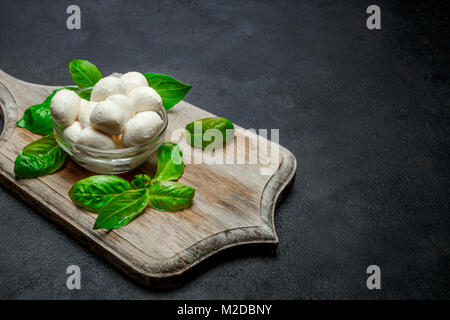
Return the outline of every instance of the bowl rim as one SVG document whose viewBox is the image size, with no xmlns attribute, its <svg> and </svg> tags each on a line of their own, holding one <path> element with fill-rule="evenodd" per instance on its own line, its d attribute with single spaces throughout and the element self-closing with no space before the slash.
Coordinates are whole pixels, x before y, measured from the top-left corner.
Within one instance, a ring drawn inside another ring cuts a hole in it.
<svg viewBox="0 0 450 320">
<path fill-rule="evenodd" d="M 58 126 L 52 115 L 52 124 L 54 133 L 56 132 L 57 136 L 55 136 L 56 140 L 60 139 L 72 147 L 76 147 L 78 150 L 107 155 L 119 155 L 125 153 L 131 153 L 144 150 L 145 151 L 146 147 L 150 147 L 156 142 L 164 135 L 166 130 L 168 126 L 168 119 L 167 112 L 162 105 L 161 111 L 162 115 L 163 125 L 155 136 L 149 141 L 144 143 L 129 147 L 117 149 L 106 150 L 98 149 L 83 145 L 76 142 L 65 136 L 61 130 Z M 86 88 L 79 91 L 84 91 L 90 88 Z"/>
</svg>

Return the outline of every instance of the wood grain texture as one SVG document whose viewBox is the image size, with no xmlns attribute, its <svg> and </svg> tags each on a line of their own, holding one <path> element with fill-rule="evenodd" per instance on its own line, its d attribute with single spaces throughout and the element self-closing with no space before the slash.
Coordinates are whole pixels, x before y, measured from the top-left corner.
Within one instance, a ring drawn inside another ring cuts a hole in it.
<svg viewBox="0 0 450 320">
<path fill-rule="evenodd" d="M 148 208 L 127 226 L 111 231 L 91 230 L 97 215 L 85 211 L 75 206 L 67 195 L 74 182 L 94 174 L 78 166 L 71 160 L 67 161 L 63 168 L 54 174 L 33 179 L 16 179 L 13 172 L 14 160 L 22 148 L 40 136 L 15 126 L 15 122 L 21 117 L 28 106 L 42 102 L 56 87 L 27 83 L 14 78 L 0 70 L 0 100 L 4 121 L 4 129 L 0 138 L 0 179 L 4 185 L 18 194 L 23 199 L 97 253 L 136 280 L 146 285 L 155 287 L 172 285 L 185 272 L 207 258 L 225 249 L 242 245 L 264 245 L 275 248 L 278 243 L 273 221 L 276 202 L 280 194 L 294 177 L 296 166 L 295 157 L 286 149 L 236 125 L 236 139 L 246 140 L 246 144 L 228 144 L 223 153 L 235 159 L 232 164 L 208 164 L 194 162 L 202 156 L 201 150 L 191 148 L 180 134 L 187 123 L 197 119 L 214 116 L 208 112 L 182 101 L 168 112 L 169 122 L 165 140 L 179 143 L 183 151 L 187 164 L 180 182 L 196 188 L 196 195 L 192 207 L 179 212 L 167 213 Z M 120 176 L 130 181 L 135 174 L 144 173 L 154 176 L 156 169 L 156 157 L 152 156 L 140 168 Z M 258 143 L 268 143 L 270 152 L 266 154 L 259 154 L 254 158 L 255 164 L 248 164 Z"/>
</svg>

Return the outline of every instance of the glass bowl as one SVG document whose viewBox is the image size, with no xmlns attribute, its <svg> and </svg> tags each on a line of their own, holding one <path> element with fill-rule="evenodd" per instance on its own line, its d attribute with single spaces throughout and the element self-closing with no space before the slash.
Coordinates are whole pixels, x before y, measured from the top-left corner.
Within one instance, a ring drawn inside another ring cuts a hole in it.
<svg viewBox="0 0 450 320">
<path fill-rule="evenodd" d="M 167 111 L 163 108 L 158 112 L 163 121 L 163 126 L 155 137 L 151 140 L 145 143 L 127 148 L 107 150 L 101 150 L 85 146 L 75 142 L 64 136 L 62 132 L 64 128 L 56 123 L 52 116 L 53 129 L 54 135 L 57 142 L 62 149 L 77 163 L 88 170 L 102 174 L 120 174 L 131 170 L 137 167 L 146 161 L 159 147 L 162 143 L 164 138 L 168 123 Z"/>
</svg>

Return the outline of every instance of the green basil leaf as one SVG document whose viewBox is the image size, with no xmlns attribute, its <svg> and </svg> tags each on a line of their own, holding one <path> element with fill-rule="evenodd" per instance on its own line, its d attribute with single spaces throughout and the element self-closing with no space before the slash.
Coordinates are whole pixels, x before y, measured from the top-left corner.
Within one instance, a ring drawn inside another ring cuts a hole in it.
<svg viewBox="0 0 450 320">
<path fill-rule="evenodd" d="M 222 142 L 225 144 L 230 141 L 234 138 L 234 126 L 231 121 L 225 118 L 221 117 L 217 117 L 213 118 L 207 118 L 193 121 L 186 126 L 186 138 L 188 143 L 193 147 L 204 149 L 209 145 L 215 142 L 215 136 L 213 135 L 210 137 L 206 137 L 207 130 L 212 129 L 219 130 L 222 135 Z"/>
<path fill-rule="evenodd" d="M 158 160 L 157 171 L 152 183 L 159 181 L 164 181 L 175 180 L 179 178 L 183 174 L 184 166 L 183 157 L 181 149 L 177 144 L 169 142 L 165 142 L 157 149 L 157 156 Z"/>
<path fill-rule="evenodd" d="M 98 212 L 109 200 L 125 191 L 130 190 L 130 184 L 126 180 L 114 175 L 96 175 L 78 181 L 73 186 L 69 192 L 69 196 L 75 204 L 84 208 L 89 211 Z"/>
<path fill-rule="evenodd" d="M 156 209 L 162 211 L 170 211 L 172 212 L 181 210 L 190 207 L 195 194 L 195 189 L 191 187 L 184 185 L 180 183 L 168 181 L 161 182 L 157 182 L 151 185 L 149 192 L 150 202 L 151 206 Z"/>
<path fill-rule="evenodd" d="M 61 149 L 52 135 L 49 135 L 34 141 L 28 145 L 20 152 L 15 161 L 14 168 L 14 172 L 17 178 L 32 178 L 53 173 L 59 169 L 64 164 L 66 157 L 66 153 Z"/>
<path fill-rule="evenodd" d="M 165 109 L 168 110 L 176 104 L 182 100 L 192 87 L 192 85 L 186 84 L 179 81 L 170 76 L 166 75 L 151 73 L 144 73 L 149 85 L 151 87 L 161 96 L 163 103 Z"/>
<path fill-rule="evenodd" d="M 82 98 L 86 100 L 90 101 L 91 93 L 92 93 L 92 89 L 84 89 L 82 90 L 77 92 L 78 95 Z"/>
<path fill-rule="evenodd" d="M 104 207 L 100 209 L 98 216 L 94 225 L 93 229 L 116 229 L 129 223 L 132 219 L 140 214 L 146 207 L 149 201 L 148 189 L 143 189 L 126 191 L 112 198 Z"/>
<path fill-rule="evenodd" d="M 86 88 L 94 86 L 102 77 L 102 75 L 96 66 L 86 60 L 73 60 L 69 62 L 69 71 L 71 75 L 74 82 L 81 88 Z"/>
<path fill-rule="evenodd" d="M 151 177 L 145 174 L 140 174 L 135 176 L 135 177 L 136 178 L 131 181 L 131 185 L 133 189 L 140 189 L 149 187 L 151 182 Z"/>
<path fill-rule="evenodd" d="M 62 89 L 77 90 L 77 88 L 67 87 L 65 88 L 61 88 L 53 91 L 42 103 L 30 106 L 26 109 L 22 118 L 18 121 L 16 123 L 17 126 L 24 128 L 34 133 L 45 135 L 53 134 L 53 129 L 51 116 L 50 109 L 50 104 L 52 99 L 57 92 Z"/>
</svg>

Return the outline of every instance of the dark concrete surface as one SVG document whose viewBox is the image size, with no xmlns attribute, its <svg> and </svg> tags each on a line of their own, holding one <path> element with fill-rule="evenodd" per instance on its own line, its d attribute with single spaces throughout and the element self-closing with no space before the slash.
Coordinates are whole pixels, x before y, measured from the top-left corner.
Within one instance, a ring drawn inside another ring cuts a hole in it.
<svg viewBox="0 0 450 320">
<path fill-rule="evenodd" d="M 137 299 L 286 298 L 450 298 L 450 226 L 449 183 L 450 137 L 449 2 L 388 1 L 87 1 L 78 0 L 82 13 L 82 30 L 69 32 L 65 27 L 66 8 L 72 1 L 0 1 L 0 68 L 12 75 L 30 82 L 55 85 L 71 83 L 66 63 L 71 59 L 82 58 L 92 61 L 106 74 L 134 70 L 168 74 L 195 86 L 185 100 L 248 128 L 280 128 L 280 142 L 295 154 L 298 161 L 297 175 L 291 192 L 278 208 L 275 221 L 280 243 L 276 256 L 238 257 L 217 265 L 178 289 L 162 292 L 151 291 L 136 284 L 82 246 L 4 188 L 0 189 L 0 298 L 25 299 L 49 298 L 54 299 Z M 367 6 L 374 3 L 382 9 L 382 31 L 368 31 L 365 26 Z M 366 288 L 366 267 L 372 264 L 380 265 L 382 273 L 382 290 L 371 291 Z M 66 266 L 78 264 L 82 272 L 82 290 L 69 291 L 66 287 Z"/>
</svg>

